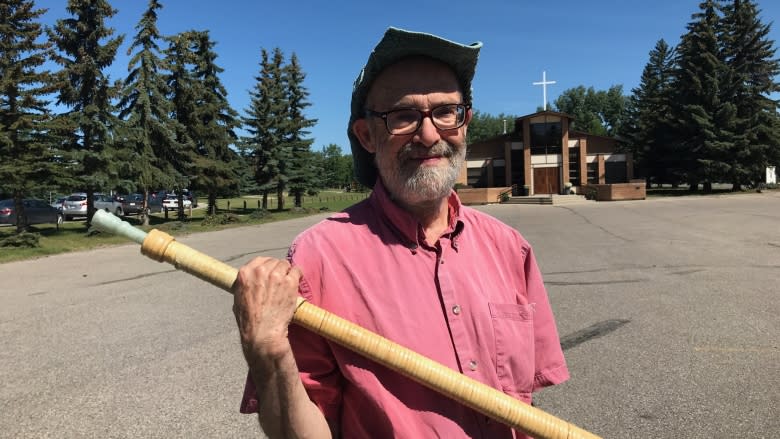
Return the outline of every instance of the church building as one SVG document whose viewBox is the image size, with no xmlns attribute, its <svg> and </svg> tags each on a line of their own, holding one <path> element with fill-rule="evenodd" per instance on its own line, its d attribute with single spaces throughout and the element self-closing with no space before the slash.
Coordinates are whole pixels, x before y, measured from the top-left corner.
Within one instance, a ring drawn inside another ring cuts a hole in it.
<svg viewBox="0 0 780 439">
<path fill-rule="evenodd" d="M 518 195 L 560 194 L 572 192 L 581 194 L 586 185 L 605 185 L 630 182 L 633 178 L 633 163 L 630 153 L 618 151 L 616 139 L 571 130 L 573 117 L 564 113 L 549 111 L 542 111 L 517 118 L 511 132 L 468 145 L 465 168 L 461 170 L 459 184 L 474 188 L 515 187 Z"/>
</svg>

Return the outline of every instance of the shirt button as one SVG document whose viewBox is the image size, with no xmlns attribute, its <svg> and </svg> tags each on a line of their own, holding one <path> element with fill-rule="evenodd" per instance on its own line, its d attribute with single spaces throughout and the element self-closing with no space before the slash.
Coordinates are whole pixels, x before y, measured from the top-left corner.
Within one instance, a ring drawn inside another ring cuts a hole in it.
<svg viewBox="0 0 780 439">
<path fill-rule="evenodd" d="M 444 260 L 442 260 L 444 259 L 440 260 L 440 264 L 444 264 Z"/>
<path fill-rule="evenodd" d="M 461 309 L 459 305 L 454 305 L 452 308 L 452 313 L 456 315 L 459 315 L 461 311 Z"/>
<path fill-rule="evenodd" d="M 476 360 L 470 360 L 469 363 L 469 369 L 473 371 L 476 371 L 477 369 L 477 364 Z"/>
</svg>

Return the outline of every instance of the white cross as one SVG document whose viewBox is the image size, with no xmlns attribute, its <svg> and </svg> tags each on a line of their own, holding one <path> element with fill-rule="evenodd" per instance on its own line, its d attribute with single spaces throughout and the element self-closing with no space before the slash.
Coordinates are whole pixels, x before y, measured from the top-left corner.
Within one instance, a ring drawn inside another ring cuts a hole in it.
<svg viewBox="0 0 780 439">
<path fill-rule="evenodd" d="M 543 87 L 543 108 L 545 112 L 547 109 L 547 85 L 556 83 L 556 81 L 547 81 L 546 78 L 546 71 L 543 71 L 543 80 L 540 82 L 533 82 L 533 85 L 542 85 Z"/>
</svg>

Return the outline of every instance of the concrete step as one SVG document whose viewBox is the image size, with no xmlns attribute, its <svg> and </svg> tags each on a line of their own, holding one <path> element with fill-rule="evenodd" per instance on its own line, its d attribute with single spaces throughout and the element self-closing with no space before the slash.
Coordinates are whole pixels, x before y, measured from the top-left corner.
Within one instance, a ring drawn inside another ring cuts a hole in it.
<svg viewBox="0 0 780 439">
<path fill-rule="evenodd" d="M 534 196 L 512 196 L 506 201 L 502 202 L 502 204 L 521 204 L 544 205 L 562 205 L 571 204 L 590 203 L 594 200 L 589 200 L 581 195 L 536 195 Z"/>
<path fill-rule="evenodd" d="M 508 200 L 503 202 L 502 204 L 525 204 L 548 205 L 553 205 L 553 199 L 547 195 L 543 196 L 511 196 Z"/>
<path fill-rule="evenodd" d="M 578 204 L 595 202 L 595 200 L 589 200 L 582 195 L 553 195 L 552 197 L 553 201 L 552 204 L 555 205 Z"/>
</svg>

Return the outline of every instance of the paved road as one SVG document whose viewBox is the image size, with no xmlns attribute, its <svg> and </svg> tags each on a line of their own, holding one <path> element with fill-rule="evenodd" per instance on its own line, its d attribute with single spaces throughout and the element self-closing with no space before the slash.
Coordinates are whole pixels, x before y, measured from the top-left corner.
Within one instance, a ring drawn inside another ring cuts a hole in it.
<svg viewBox="0 0 780 439">
<path fill-rule="evenodd" d="M 568 383 L 542 392 L 536 400 L 543 409 L 608 438 L 770 438 L 780 433 L 780 326 L 778 296 L 780 273 L 780 192 L 734 196 L 700 197 L 564 206 L 485 206 L 480 208 L 519 229 L 534 246 L 549 291 L 572 376 Z M 245 372 L 230 307 L 232 297 L 192 277 L 139 256 L 137 246 L 129 245 L 0 265 L 0 438 L 52 437 L 149 438 L 242 437 L 261 434 L 253 417 L 236 414 Z M 293 235 L 323 217 L 316 217 L 190 236 L 181 240 L 237 267 L 255 255 L 283 256 Z"/>
</svg>

